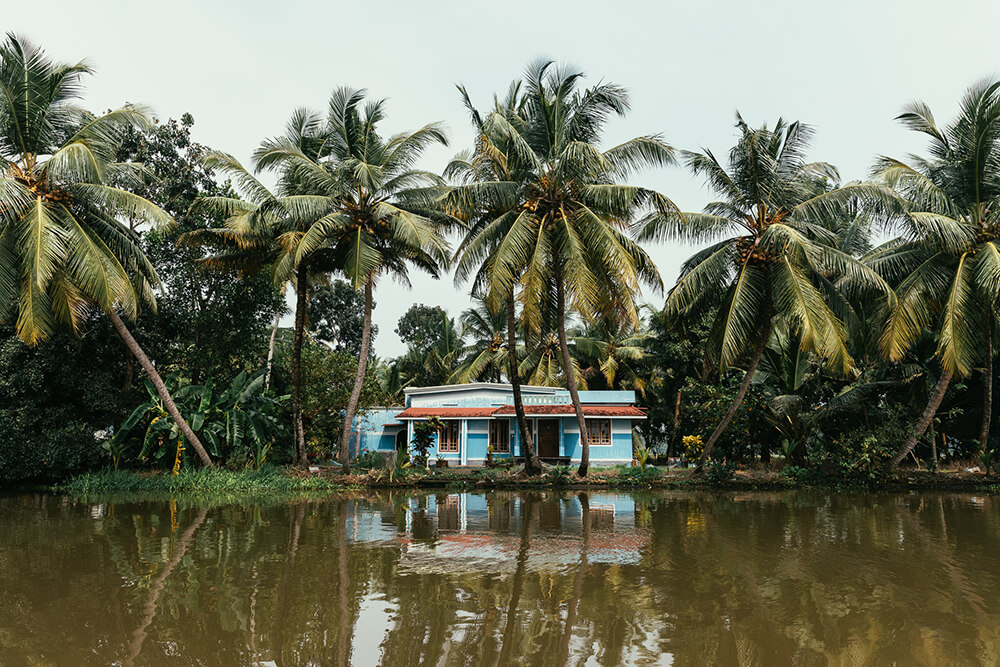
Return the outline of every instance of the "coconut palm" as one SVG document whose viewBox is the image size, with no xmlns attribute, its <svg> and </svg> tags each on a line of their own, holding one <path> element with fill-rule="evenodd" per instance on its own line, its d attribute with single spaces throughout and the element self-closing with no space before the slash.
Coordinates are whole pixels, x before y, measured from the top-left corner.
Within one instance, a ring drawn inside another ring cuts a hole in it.
<svg viewBox="0 0 1000 667">
<path fill-rule="evenodd" d="M 624 324 L 605 318 L 575 328 L 569 333 L 573 340 L 574 356 L 591 389 L 603 387 L 609 389 L 632 389 L 644 397 L 647 381 L 638 365 L 645 357 L 644 347 L 650 335 L 633 324 Z"/>
<path fill-rule="evenodd" d="M 967 377 L 981 364 L 984 388 L 980 443 L 986 446 L 992 412 L 993 332 L 996 326 L 996 310 L 1000 303 L 1000 82 L 983 81 L 972 86 L 962 99 L 959 117 L 945 128 L 938 126 L 929 108 L 921 102 L 910 104 L 898 118 L 906 127 L 930 136 L 930 158 L 912 156 L 908 162 L 882 156 L 875 165 L 878 180 L 896 189 L 907 202 L 907 211 L 896 218 L 902 235 L 869 255 L 866 261 L 896 287 L 899 301 L 888 317 L 880 342 L 883 353 L 892 361 L 902 360 L 928 327 L 937 333 L 937 354 L 942 371 L 911 436 L 899 447 L 892 464 L 898 465 L 928 428 L 953 377 Z"/>
<path fill-rule="evenodd" d="M 621 183 L 636 168 L 672 164 L 675 152 L 657 135 L 639 137 L 604 151 L 597 148 L 606 120 L 613 115 L 625 115 L 629 100 L 623 88 L 607 82 L 581 91 L 582 74 L 555 67 L 551 62 L 540 61 L 529 65 L 522 82 L 515 82 L 504 100 L 484 117 L 466 102 L 479 128 L 476 152 L 467 159 L 469 179 L 448 194 L 448 208 L 470 222 L 471 229 L 460 249 L 456 277 L 461 280 L 475 275 L 474 288 L 503 300 L 518 289 L 527 329 L 540 334 L 545 304 L 554 305 L 564 377 L 572 399 L 581 436 L 582 453 L 579 474 L 585 476 L 589 467 L 589 443 L 563 320 L 570 308 L 586 317 L 612 313 L 627 321 L 637 321 L 634 296 L 642 283 L 660 289 L 660 279 L 652 260 L 630 236 L 635 219 L 649 209 L 677 210 L 665 197 L 649 190 Z"/>
<path fill-rule="evenodd" d="M 211 210 L 226 216 L 224 228 L 193 231 L 182 236 L 181 243 L 207 245 L 213 252 L 201 261 L 210 268 L 241 273 L 270 272 L 276 286 L 283 291 L 291 284 L 296 296 L 294 314 L 291 374 L 292 393 L 293 461 L 297 466 L 308 464 L 302 412 L 303 399 L 301 391 L 302 375 L 301 366 L 309 296 L 312 285 L 325 279 L 339 267 L 338 260 L 329 249 L 319 248 L 303 261 L 296 263 L 298 243 L 310 226 L 325 215 L 325 209 L 310 195 L 300 193 L 290 174 L 282 175 L 276 192 L 266 186 L 233 156 L 219 152 L 208 152 L 203 159 L 207 165 L 231 178 L 241 197 L 210 196 L 200 198 L 194 206 Z M 294 136 L 299 125 L 293 121 L 288 128 L 287 136 Z"/>
<path fill-rule="evenodd" d="M 508 369 L 507 352 L 507 322 L 506 303 L 494 309 L 483 297 L 475 298 L 475 306 L 464 311 L 461 316 L 462 344 L 458 352 L 458 368 L 448 380 L 461 383 L 467 382 L 484 381 L 499 382 Z"/>
<path fill-rule="evenodd" d="M 147 200 L 108 183 L 129 183 L 145 176 L 140 165 L 115 163 L 114 156 L 124 132 L 131 128 L 143 130 L 150 126 L 146 110 L 130 105 L 97 117 L 75 104 L 82 91 L 81 78 L 92 70 L 85 62 L 70 65 L 53 62 L 38 47 L 10 33 L 0 48 L 0 198 L 0 319 L 16 314 L 16 333 L 27 345 L 38 346 L 62 325 L 77 332 L 88 311 L 95 307 L 107 314 L 121 338 L 146 371 L 172 419 L 206 466 L 213 465 L 206 451 L 180 413 L 150 359 L 134 339 L 118 312 L 133 321 L 144 304 L 155 308 L 154 290 L 159 286 L 158 276 L 140 248 L 138 235 L 118 219 L 129 219 L 164 228 L 174 223 L 170 215 Z"/>
<path fill-rule="evenodd" d="M 836 220 L 848 216 L 857 199 L 874 202 L 893 198 L 876 187 L 853 185 L 836 188 L 839 178 L 836 168 L 826 163 L 805 161 L 805 151 L 813 131 L 804 124 L 779 120 L 774 128 L 752 128 L 737 115 L 740 139 L 730 152 L 728 169 L 709 151 L 684 153 L 686 165 L 723 198 L 707 205 L 703 212 L 650 217 L 639 238 L 643 241 L 677 237 L 715 242 L 690 257 L 682 266 L 680 278 L 669 294 L 663 311 L 669 317 L 698 317 L 710 308 L 718 308 L 706 346 L 706 358 L 721 372 L 741 364 L 746 371 L 734 400 L 705 445 L 697 470 L 701 470 L 744 398 L 776 324 L 781 323 L 788 334 L 798 336 L 802 349 L 818 354 L 830 372 L 846 376 L 855 368 L 845 340 L 844 311 L 850 309 L 845 295 L 874 290 L 888 300 L 893 293 L 879 275 L 837 248 Z"/>
<path fill-rule="evenodd" d="M 300 266 L 319 250 L 332 253 L 340 269 L 356 289 L 364 289 L 365 303 L 361 349 L 354 386 L 347 406 L 339 454 L 340 463 L 348 465 L 351 427 L 363 384 L 369 353 L 374 288 L 379 279 L 388 275 L 409 286 L 408 269 L 413 265 L 436 277 L 449 260 L 449 247 L 441 232 L 453 220 L 442 213 L 435 203 L 442 193 L 443 181 L 436 175 L 413 168 L 425 148 L 434 143 L 447 144 L 441 124 L 431 123 L 413 132 L 383 138 L 378 132 L 378 125 L 384 118 L 385 100 L 365 102 L 366 91 L 342 87 L 332 93 L 327 115 L 302 110 L 295 114 L 295 133 L 266 141 L 254 155 L 257 169 L 277 169 L 308 202 L 309 212 L 319 214 L 305 232 L 295 238 L 294 265 Z"/>
</svg>

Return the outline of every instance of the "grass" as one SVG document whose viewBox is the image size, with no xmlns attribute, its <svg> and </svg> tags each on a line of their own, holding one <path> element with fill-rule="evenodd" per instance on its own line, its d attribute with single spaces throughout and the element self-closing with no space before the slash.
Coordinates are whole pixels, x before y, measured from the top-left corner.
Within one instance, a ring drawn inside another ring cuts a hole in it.
<svg viewBox="0 0 1000 667">
<path fill-rule="evenodd" d="M 326 477 L 306 476 L 293 476 L 278 468 L 266 467 L 259 470 L 249 470 L 233 471 L 219 468 L 183 470 L 177 475 L 166 473 L 156 474 L 108 470 L 78 475 L 53 490 L 76 496 L 112 493 L 161 493 L 166 492 L 205 493 L 293 493 L 307 491 L 330 491 L 343 490 L 345 486 Z"/>
<path fill-rule="evenodd" d="M 729 470 L 725 476 L 692 478 L 690 470 L 666 470 L 649 466 L 645 471 L 629 466 L 593 467 L 588 478 L 577 478 L 574 467 L 550 467 L 540 477 L 524 477 L 518 468 L 489 468 L 466 470 L 425 470 L 416 468 L 397 470 L 355 468 L 347 476 L 333 470 L 313 475 L 299 470 L 267 467 L 261 470 L 190 469 L 179 474 L 108 470 L 80 475 L 53 489 L 76 497 L 116 494 L 141 494 L 226 495 L 234 498 L 265 494 L 287 496 L 303 494 L 319 494 L 358 488 L 424 488 L 501 489 L 541 488 L 682 489 L 706 488 L 787 489 L 812 486 L 837 488 L 906 489 L 966 488 L 980 490 L 996 486 L 996 477 L 906 471 L 878 480 L 846 480 L 814 475 L 802 479 L 774 470 L 744 469 Z"/>
</svg>

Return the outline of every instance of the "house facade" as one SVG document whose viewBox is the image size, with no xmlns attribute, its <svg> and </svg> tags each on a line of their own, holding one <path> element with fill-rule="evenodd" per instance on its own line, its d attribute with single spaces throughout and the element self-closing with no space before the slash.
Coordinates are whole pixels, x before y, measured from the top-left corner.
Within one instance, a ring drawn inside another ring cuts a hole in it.
<svg viewBox="0 0 1000 667">
<path fill-rule="evenodd" d="M 512 388 L 508 383 L 472 383 L 405 389 L 405 408 L 371 411 L 356 422 L 361 448 L 385 452 L 406 448 L 413 439 L 413 425 L 435 417 L 444 424 L 430 452 L 431 458 L 441 457 L 453 465 L 484 465 L 490 453 L 496 459 L 523 456 L 520 434 L 514 409 Z M 579 391 L 589 437 L 591 462 L 597 464 L 629 464 L 633 459 L 632 430 L 638 421 L 645 419 L 645 414 L 635 406 L 635 396 L 633 391 Z M 540 457 L 548 462 L 571 463 L 580 461 L 581 441 L 577 419 L 567 389 L 523 385 L 522 392 L 530 437 Z"/>
</svg>

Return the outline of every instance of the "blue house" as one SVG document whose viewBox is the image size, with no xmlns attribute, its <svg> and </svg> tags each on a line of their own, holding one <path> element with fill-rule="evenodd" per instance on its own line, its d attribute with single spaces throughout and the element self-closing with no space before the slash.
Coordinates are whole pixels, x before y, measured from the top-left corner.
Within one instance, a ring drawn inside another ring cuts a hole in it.
<svg viewBox="0 0 1000 667">
<path fill-rule="evenodd" d="M 412 441 L 414 423 L 436 417 L 444 424 L 430 453 L 432 458 L 441 457 L 455 465 L 485 465 L 490 447 L 495 459 L 522 456 L 520 435 L 513 404 L 513 394 L 510 384 L 492 383 L 465 384 L 412 388 L 405 389 L 405 408 L 371 410 L 354 423 L 362 448 L 387 452 L 404 448 Z M 632 430 L 637 421 L 645 419 L 645 414 L 635 406 L 635 396 L 633 391 L 579 391 L 589 437 L 591 462 L 597 464 L 628 464 L 633 460 Z M 522 396 L 528 423 L 529 435 L 540 457 L 549 462 L 579 462 L 581 453 L 579 428 L 568 390 L 559 388 L 522 386 Z"/>
</svg>

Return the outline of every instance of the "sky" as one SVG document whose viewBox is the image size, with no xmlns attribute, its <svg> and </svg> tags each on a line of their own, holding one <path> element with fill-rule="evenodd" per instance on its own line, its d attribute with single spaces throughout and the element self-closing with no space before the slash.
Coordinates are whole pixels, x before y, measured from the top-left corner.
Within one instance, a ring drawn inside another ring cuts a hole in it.
<svg viewBox="0 0 1000 667">
<path fill-rule="evenodd" d="M 625 86 L 631 94 L 631 113 L 606 125 L 606 148 L 638 135 L 659 133 L 676 149 L 709 149 L 724 156 L 736 139 L 734 120 L 737 109 L 752 126 L 781 118 L 806 122 L 817 130 L 810 158 L 834 163 L 845 181 L 865 178 L 875 155 L 904 156 L 924 149 L 925 141 L 893 120 L 908 101 L 925 100 L 942 123 L 953 117 L 964 90 L 981 78 L 1000 75 L 1000 49 L 996 38 L 1000 3 L 964 0 L 942 3 L 923 0 L 845 0 L 838 2 L 716 0 L 659 2 L 567 0 L 493 2 L 393 0 L 374 2 L 278 2 L 51 0 L 45 3 L 12 3 L 2 12 L 6 29 L 33 40 L 59 61 L 89 60 L 97 72 L 86 81 L 85 105 L 96 112 L 132 101 L 150 105 L 159 119 L 193 114 L 195 140 L 248 161 L 260 140 L 280 134 L 295 107 L 324 108 L 332 89 L 344 85 L 368 89 L 372 97 L 388 99 L 385 134 L 414 129 L 434 120 L 446 123 L 451 145 L 428 150 L 422 167 L 439 173 L 453 154 L 471 145 L 473 134 L 455 85 L 464 84 L 482 109 L 538 56 L 570 65 L 587 75 L 587 86 L 606 80 Z M 413 272 L 412 289 L 388 282 L 378 284 L 374 320 L 380 330 L 374 349 L 381 358 L 400 355 L 405 349 L 393 332 L 399 318 L 413 302 L 442 306 L 455 318 L 469 305 L 467 286 L 456 286 L 449 275 L 438 281 Z M 686 210 L 699 210 L 713 195 L 679 166 L 637 174 L 632 183 L 657 189 Z M 695 248 L 665 243 L 648 247 L 667 287 L 675 282 L 680 264 Z M 644 294 L 645 301 L 660 306 L 664 295 Z"/>
</svg>

